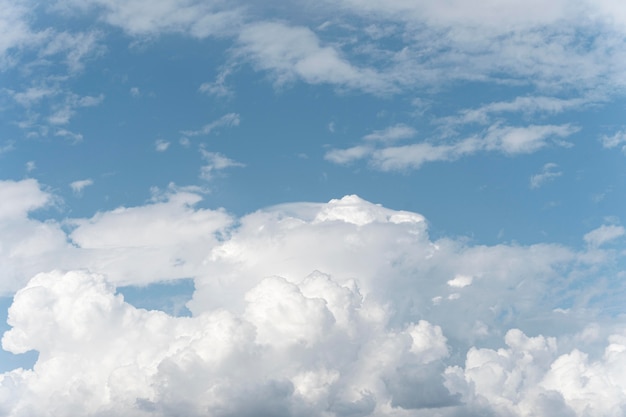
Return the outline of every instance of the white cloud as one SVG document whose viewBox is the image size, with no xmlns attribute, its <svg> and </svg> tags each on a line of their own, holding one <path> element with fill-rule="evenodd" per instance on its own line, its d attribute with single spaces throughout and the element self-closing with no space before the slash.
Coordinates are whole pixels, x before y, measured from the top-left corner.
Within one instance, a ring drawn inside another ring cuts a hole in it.
<svg viewBox="0 0 626 417">
<path fill-rule="evenodd" d="M 338 164 L 346 164 L 366 157 L 372 153 L 373 149 L 371 146 L 359 145 L 350 148 L 344 149 L 333 149 L 329 151 L 325 154 L 324 158 L 329 161 Z"/>
<path fill-rule="evenodd" d="M 77 33 L 62 32 L 54 34 L 44 47 L 39 52 L 40 56 L 46 58 L 55 55 L 64 54 L 64 61 L 71 73 L 81 71 L 84 67 L 84 59 L 99 54 L 103 51 L 103 47 L 99 44 L 102 34 L 95 32 L 81 32 Z"/>
<path fill-rule="evenodd" d="M 21 105 L 25 107 L 30 107 L 37 104 L 42 100 L 48 97 L 51 97 L 59 94 L 60 90 L 58 88 L 54 88 L 41 86 L 39 87 L 30 87 L 22 92 L 12 92 L 13 99 Z"/>
<path fill-rule="evenodd" d="M 364 136 L 362 140 L 369 141 L 373 141 L 387 143 L 394 142 L 399 140 L 406 139 L 413 137 L 417 133 L 415 129 L 405 124 L 400 123 L 389 127 L 383 130 L 377 130 L 371 133 Z"/>
<path fill-rule="evenodd" d="M 584 241 L 589 245 L 596 247 L 600 246 L 606 243 L 616 239 L 624 235 L 626 231 L 623 226 L 613 225 L 603 225 L 583 235 Z"/>
<path fill-rule="evenodd" d="M 453 392 L 460 393 L 466 405 L 465 410 L 469 415 L 552 416 L 563 416 L 582 417 L 590 414 L 616 417 L 622 415 L 624 410 L 626 382 L 623 375 L 626 358 L 626 341 L 623 335 L 616 334 L 609 337 L 602 356 L 592 361 L 588 355 L 576 349 L 558 356 L 558 347 L 556 339 L 542 336 L 529 337 L 517 329 L 512 329 L 504 336 L 508 348 L 495 350 L 470 348 L 464 367 L 455 366 L 446 369 L 446 386 Z"/>
<path fill-rule="evenodd" d="M 56 222 L 29 218 L 29 212 L 52 203 L 54 198 L 33 180 L 0 183 L 0 200 L 12 202 L 0 206 L 0 265 L 4 292 L 24 285 L 28 274 L 59 268 L 84 271 L 41 273 L 16 294 L 8 317 L 12 330 L 3 337 L 3 347 L 17 353 L 32 349 L 41 352 L 34 370 L 16 370 L 0 375 L 0 412 L 18 417 L 41 414 L 53 408 L 56 415 L 171 415 L 174 410 L 190 415 L 258 415 L 259 410 L 286 415 L 395 415 L 440 412 L 442 416 L 503 414 L 551 416 L 544 400 L 558 390 L 563 404 L 580 414 L 588 404 L 610 413 L 626 401 L 617 390 L 625 380 L 613 379 L 600 391 L 594 389 L 601 375 L 619 376 L 623 340 L 614 335 L 602 359 L 588 359 L 570 352 L 573 345 L 591 352 L 610 328 L 619 328 L 620 319 L 598 316 L 597 309 L 623 300 L 598 284 L 612 273 L 609 266 L 618 254 L 599 247 L 617 232 L 584 238 L 595 245 L 582 252 L 554 244 L 484 246 L 462 239 L 430 239 L 425 219 L 417 213 L 392 210 L 350 195 L 324 204 L 296 203 L 270 207 L 236 219 L 222 211 L 196 208 L 201 199 L 196 189 L 171 188 L 144 205 L 101 212 L 91 218 L 66 220 L 67 235 Z M 193 276 L 195 285 L 190 318 L 175 318 L 161 312 L 136 309 L 115 295 L 113 284 L 143 283 Z M 577 384 L 558 385 L 568 368 L 582 370 L 567 377 Z M 609 400 L 600 406 L 598 392 L 609 392 Z M 508 331 L 504 348 L 498 349 L 503 331 Z M 468 361 L 460 365 L 455 358 L 466 354 Z M 84 270 L 106 274 L 107 280 Z M 597 382 L 586 386 L 586 376 Z"/>
<path fill-rule="evenodd" d="M 79 133 L 72 132 L 66 129 L 59 129 L 53 134 L 56 136 L 62 137 L 69 138 L 75 143 L 81 142 L 83 139 L 83 134 Z"/>
<path fill-rule="evenodd" d="M 35 46 L 45 39 L 48 35 L 44 32 L 37 32 L 32 29 L 29 24 L 31 11 L 28 5 L 15 2 L 11 0 L 2 0 L 0 3 L 0 33 L 0 70 L 10 67 L 19 62 L 19 58 L 13 54 L 20 49 Z"/>
<path fill-rule="evenodd" d="M 563 112 L 567 110 L 578 108 L 586 104 L 588 100 L 581 98 L 562 99 L 557 97 L 535 96 L 523 96 L 517 97 L 511 101 L 505 101 L 493 102 L 483 106 L 473 109 L 467 109 L 460 111 L 458 115 L 441 118 L 436 122 L 448 125 L 475 123 L 480 124 L 487 124 L 492 123 L 492 116 L 503 113 L 521 113 L 525 115 L 545 114 L 555 114 Z"/>
<path fill-rule="evenodd" d="M 621 146 L 622 151 L 626 152 L 626 131 L 618 131 L 611 136 L 603 135 L 600 139 L 604 148 L 612 149 L 616 147 Z"/>
<path fill-rule="evenodd" d="M 163 152 L 165 151 L 169 148 L 170 144 L 171 143 L 162 139 L 159 139 L 155 141 L 155 150 L 158 152 Z"/>
<path fill-rule="evenodd" d="M 174 318 L 160 312 L 135 309 L 114 293 L 114 288 L 100 277 L 82 272 L 38 274 L 21 292 L 17 292 L 8 319 L 13 328 L 3 338 L 3 347 L 17 353 L 35 349 L 41 352 L 35 371 L 18 370 L 3 374 L 0 383 L 4 412 L 18 415 L 41 414 L 52 408 L 59 417 L 75 413 L 88 416 L 108 414 L 168 416 L 175 410 L 190 415 L 244 415 L 284 411 L 285 415 L 319 415 L 330 407 L 334 409 L 333 415 L 344 416 L 361 407 L 384 413 L 390 410 L 388 402 L 402 383 L 412 383 L 398 370 L 402 367 L 424 368 L 448 355 L 446 340 L 440 328 L 422 320 L 394 330 L 385 328 L 387 317 L 382 306 L 363 300 L 355 289 L 343 286 L 320 274 L 311 276 L 297 286 L 277 277 L 265 279 L 247 293 L 245 314 L 241 315 L 225 310 L 217 310 L 190 318 Z M 346 323 L 337 320 L 331 310 L 347 307 Z M 338 305 L 346 296 L 353 301 L 351 306 Z M 51 395 L 61 389 L 64 396 Z M 383 381 L 395 384 L 388 389 Z M 49 305 L 47 309 L 36 308 L 42 304 Z"/>
<path fill-rule="evenodd" d="M 232 90 L 226 85 L 226 78 L 230 75 L 232 70 L 229 67 L 219 72 L 214 82 L 208 83 L 203 83 L 199 88 L 200 92 L 218 97 L 232 97 L 234 94 Z"/>
<path fill-rule="evenodd" d="M 353 65 L 333 46 L 323 46 L 315 33 L 306 27 L 294 26 L 276 22 L 262 22 L 246 25 L 241 32 L 238 39 L 239 45 L 237 52 L 237 56 L 251 62 L 260 70 L 271 71 L 278 85 L 296 80 L 301 80 L 313 84 L 331 84 L 373 92 L 382 93 L 388 92 L 394 89 L 378 72 L 370 68 L 360 68 Z"/>
<path fill-rule="evenodd" d="M 141 92 L 139 88 L 137 87 L 131 87 L 129 91 L 130 95 L 135 98 L 140 96 L 141 94 Z"/>
<path fill-rule="evenodd" d="M 0 146 L 0 155 L 7 152 L 13 151 L 15 148 L 15 142 L 10 140 L 11 141 L 5 141 L 5 143 L 4 144 Z"/>
<path fill-rule="evenodd" d="M 209 135 L 215 130 L 222 127 L 235 127 L 240 125 L 241 119 L 239 114 L 235 113 L 229 113 L 224 115 L 218 119 L 204 126 L 199 130 L 192 130 L 182 131 L 181 133 L 187 136 Z"/>
<path fill-rule="evenodd" d="M 201 38 L 209 36 L 219 36 L 232 32 L 240 23 L 241 17 L 241 11 L 220 1 L 172 0 L 161 0 L 156 3 L 143 0 L 89 0 L 85 1 L 73 0 L 62 0 L 57 2 L 57 8 L 68 13 L 84 12 L 96 9 L 101 20 L 109 24 L 120 28 L 130 34 L 136 36 L 158 35 L 162 33 L 181 33 Z"/>
<path fill-rule="evenodd" d="M 37 210 L 53 207 L 59 200 L 48 192 L 41 190 L 39 184 L 33 179 L 18 181 L 0 181 L 0 201 L 4 202 L 0 207 L 0 273 L 3 278 L 0 284 L 0 293 L 7 294 L 20 288 L 33 275 L 56 264 L 60 267 L 66 267 L 62 254 L 70 249 L 67 244 L 66 237 L 59 224 L 54 221 L 40 221 L 29 218 L 29 214 Z"/>
<path fill-rule="evenodd" d="M 236 161 L 235 161 L 217 152 L 211 152 L 201 149 L 202 158 L 206 161 L 206 164 L 201 167 L 200 178 L 210 182 L 218 172 L 231 167 L 243 167 L 246 165 Z"/>
<path fill-rule="evenodd" d="M 530 181 L 530 188 L 535 189 L 540 187 L 547 182 L 551 181 L 561 176 L 563 172 L 556 170 L 558 169 L 558 165 L 554 163 L 546 163 L 543 167 L 541 172 L 537 174 L 531 176 Z"/>
<path fill-rule="evenodd" d="M 452 287 L 457 288 L 462 288 L 471 285 L 474 279 L 470 276 L 462 275 L 458 275 L 453 279 L 448 281 L 447 284 Z"/>
<path fill-rule="evenodd" d="M 76 114 L 76 110 L 80 108 L 91 107 L 99 105 L 104 99 L 103 93 L 98 96 L 81 96 L 71 93 L 65 97 L 65 101 L 52 107 L 54 111 L 48 118 L 48 122 L 54 125 L 61 125 L 68 124 L 71 118 Z"/>
<path fill-rule="evenodd" d="M 35 170 L 36 169 L 36 165 L 35 161 L 28 161 L 27 163 L 26 161 L 25 167 L 27 172 L 31 172 Z"/>
<path fill-rule="evenodd" d="M 325 159 L 335 163 L 344 164 L 355 160 L 368 158 L 371 166 L 382 171 L 418 169 L 425 163 L 439 161 L 451 161 L 480 152 L 498 152 L 511 156 L 536 152 L 540 149 L 549 145 L 551 140 L 562 146 L 570 145 L 560 139 L 571 135 L 580 129 L 569 124 L 559 125 L 532 125 L 524 127 L 503 126 L 496 124 L 491 126 L 480 135 L 471 137 L 447 144 L 433 144 L 426 142 L 397 146 L 376 147 L 361 145 L 345 149 L 332 149 L 326 153 Z"/>
<path fill-rule="evenodd" d="M 78 180 L 73 182 L 69 185 L 73 192 L 77 194 L 81 194 L 84 189 L 85 188 L 89 186 L 93 185 L 93 180 L 89 179 L 85 179 L 83 180 Z"/>
</svg>

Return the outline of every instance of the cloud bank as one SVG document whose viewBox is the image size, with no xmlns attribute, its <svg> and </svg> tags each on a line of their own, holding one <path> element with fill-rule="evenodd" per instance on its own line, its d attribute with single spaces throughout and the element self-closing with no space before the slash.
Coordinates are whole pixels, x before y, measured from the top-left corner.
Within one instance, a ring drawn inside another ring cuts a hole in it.
<svg viewBox="0 0 626 417">
<path fill-rule="evenodd" d="M 480 415 L 541 416 L 621 416 L 626 402 L 625 356 L 626 327 L 619 314 L 622 290 L 618 283 L 619 272 L 609 266 L 624 256 L 603 245 L 624 235 L 619 226 L 602 226 L 582 237 L 580 250 L 553 244 L 482 246 L 460 239 L 430 239 L 425 218 L 417 213 L 393 210 L 350 196 L 324 203 L 294 203 L 271 207 L 235 219 L 223 211 L 197 208 L 201 197 L 190 189 L 169 189 L 143 205 L 102 212 L 91 218 L 68 220 L 69 232 L 53 222 L 34 220 L 27 213 L 53 203 L 55 197 L 33 180 L 0 183 L 0 194 L 15 203 L 2 210 L 2 272 L 17 290 L 9 314 L 10 330 L 3 335 L 2 348 L 14 353 L 36 350 L 40 355 L 33 369 L 16 369 L 0 375 L 0 407 L 6 416 L 169 416 L 173 415 L 372 416 Z M 192 317 L 179 317 L 131 306 L 115 290 L 116 285 L 146 283 L 193 276 L 196 290 L 188 304 Z M 13 265 L 33 253 L 40 260 L 30 270 L 48 271 L 30 275 Z"/>
</svg>

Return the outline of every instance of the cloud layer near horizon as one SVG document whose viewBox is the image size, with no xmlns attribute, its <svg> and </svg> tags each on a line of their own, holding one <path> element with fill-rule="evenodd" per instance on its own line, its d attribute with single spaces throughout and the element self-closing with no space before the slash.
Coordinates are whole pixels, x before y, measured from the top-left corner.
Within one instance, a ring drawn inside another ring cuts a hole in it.
<svg viewBox="0 0 626 417">
<path fill-rule="evenodd" d="M 580 239 L 589 244 L 578 249 L 552 244 L 482 246 L 460 239 L 430 239 L 425 218 L 415 213 L 391 210 L 350 195 L 327 203 L 295 203 L 267 208 L 236 219 L 223 211 L 196 208 L 202 197 L 190 190 L 171 188 L 145 205 L 102 212 L 89 219 L 68 219 L 65 225 L 31 218 L 28 213 L 56 200 L 34 180 L 0 182 L 0 194 L 15 204 L 3 206 L 0 224 L 2 231 L 2 274 L 13 277 L 5 291 L 18 290 L 8 316 L 12 329 L 3 336 L 3 348 L 15 353 L 36 350 L 40 356 L 33 370 L 17 369 L 0 375 L 0 403 L 7 416 L 100 416 L 113 414 L 128 416 L 210 415 L 346 416 L 497 415 L 584 416 L 591 409 L 604 416 L 620 416 L 626 403 L 624 372 L 625 328 L 621 319 L 619 274 L 608 266 L 624 257 L 611 244 L 624 236 L 619 226 L 604 224 Z M 163 312 L 136 309 L 115 292 L 115 285 L 142 283 L 193 276 L 196 290 L 189 305 L 193 317 L 172 317 Z M 32 270 L 81 269 L 73 272 L 43 272 L 31 279 L 27 270 L 15 267 L 34 255 L 40 262 Z"/>
</svg>

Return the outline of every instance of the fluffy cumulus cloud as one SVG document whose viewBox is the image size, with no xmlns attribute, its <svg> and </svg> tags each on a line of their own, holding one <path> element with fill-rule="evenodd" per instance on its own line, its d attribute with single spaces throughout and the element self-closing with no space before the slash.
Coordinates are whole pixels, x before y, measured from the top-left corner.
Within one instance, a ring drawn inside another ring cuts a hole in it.
<svg viewBox="0 0 626 417">
<path fill-rule="evenodd" d="M 626 339 L 623 334 L 609 336 L 603 355 L 591 360 L 588 355 L 576 349 L 558 356 L 557 340 L 543 336 L 529 337 L 517 329 L 512 329 L 504 336 L 507 347 L 496 350 L 471 348 L 467 354 L 464 366 L 456 366 L 446 369 L 446 386 L 453 392 L 459 393 L 467 406 L 469 415 L 544 416 L 622 416 L 626 410 L 626 380 L 623 375 L 626 358 Z"/>
<path fill-rule="evenodd" d="M 389 402 L 410 378 L 399 367 L 426 368 L 449 354 L 440 327 L 421 321 L 391 330 L 385 325 L 388 319 L 383 306 L 364 299 L 357 289 L 340 285 L 324 274 L 313 274 L 298 285 L 277 277 L 263 279 L 245 295 L 245 313 L 216 310 L 188 318 L 175 318 L 160 312 L 137 309 L 126 303 L 102 277 L 82 272 L 39 274 L 17 293 L 9 313 L 9 323 L 14 327 L 2 337 L 3 347 L 15 353 L 36 349 L 41 353 L 33 370 L 19 369 L 3 374 L 0 380 L 3 415 L 22 416 L 120 415 L 131 416 L 167 416 L 183 413 L 188 416 L 217 415 L 364 415 L 392 411 Z"/>
<path fill-rule="evenodd" d="M 154 199 L 145 205 L 136 207 L 120 207 L 111 211 L 101 212 L 90 218 L 67 219 L 62 223 L 52 220 L 41 220 L 33 218 L 35 211 L 53 208 L 61 200 L 43 189 L 37 181 L 30 179 L 17 182 L 11 181 L 0 181 L 0 200 L 6 202 L 0 209 L 0 270 L 2 277 L 0 292 L 7 295 L 20 288 L 36 273 L 57 268 L 70 269 L 85 268 L 107 274 L 117 283 L 147 283 L 155 280 L 182 278 L 196 275 L 208 250 L 219 241 L 219 235 L 230 226 L 233 220 L 224 210 L 208 210 L 194 207 L 202 198 L 195 190 L 173 187 L 155 195 Z M 81 182 L 82 187 L 89 185 Z"/>
<path fill-rule="evenodd" d="M 622 416 L 626 402 L 624 323 L 618 318 L 599 316 L 597 301 L 587 293 L 591 287 L 597 293 L 613 271 L 602 269 L 606 259 L 623 256 L 600 245 L 624 233 L 607 227 L 584 237 L 591 245 L 583 251 L 552 244 L 478 246 L 462 240 L 429 238 L 426 220 L 417 213 L 392 210 L 350 195 L 327 203 L 295 203 L 266 208 L 235 220 L 224 212 L 196 208 L 201 197 L 194 190 L 171 188 L 141 207 L 121 208 L 70 222 L 70 235 L 53 222 L 42 232 L 42 223 L 28 217 L 28 212 L 54 201 L 34 180 L 2 183 L 1 194 L 16 205 L 2 208 L 2 228 L 16 227 L 27 255 L 58 254 L 31 270 L 50 271 L 70 253 L 73 264 L 60 267 L 82 270 L 42 272 L 32 278 L 15 294 L 1 346 L 14 354 L 36 349 L 40 355 L 33 369 L 15 369 L 0 375 L 0 408 L 6 416 L 205 416 L 265 415 L 280 416 L 458 416 L 463 415 L 554 416 Z M 195 291 L 188 305 L 192 317 L 178 317 L 134 307 L 116 293 L 115 284 L 151 282 L 178 277 L 194 277 Z M 3 273 L 20 251 L 5 252 L 5 233 L 1 234 Z M 615 299 L 603 293 L 602 306 Z"/>
</svg>

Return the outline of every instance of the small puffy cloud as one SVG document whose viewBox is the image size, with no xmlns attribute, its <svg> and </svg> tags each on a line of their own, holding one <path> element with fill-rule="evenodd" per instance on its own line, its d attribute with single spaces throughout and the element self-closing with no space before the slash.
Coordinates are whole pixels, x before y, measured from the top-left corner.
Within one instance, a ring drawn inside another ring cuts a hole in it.
<svg viewBox="0 0 626 417">
<path fill-rule="evenodd" d="M 329 151 L 325 154 L 324 159 L 337 164 L 346 164 L 366 157 L 373 151 L 372 147 L 363 145 L 360 145 L 345 149 L 333 149 Z"/>
<path fill-rule="evenodd" d="M 626 231 L 623 226 L 613 225 L 603 225 L 593 230 L 584 235 L 584 241 L 589 245 L 594 247 L 598 247 L 606 243 L 616 239 L 624 235 Z"/>
<path fill-rule="evenodd" d="M 619 131 L 610 136 L 605 135 L 600 138 L 601 144 L 602 142 L 603 147 L 610 149 L 615 148 L 621 146 L 622 150 L 626 152 L 626 131 Z"/>
<path fill-rule="evenodd" d="M 130 95 L 135 98 L 140 96 L 141 94 L 141 92 L 139 88 L 137 87 L 131 87 L 129 91 Z"/>
<path fill-rule="evenodd" d="M 81 133 L 77 133 L 70 131 L 66 129 L 59 129 L 53 134 L 56 136 L 71 139 L 72 142 L 77 143 L 82 141 L 83 140 L 83 136 Z"/>
<path fill-rule="evenodd" d="M 236 161 L 235 161 L 217 152 L 211 152 L 201 149 L 202 158 L 205 160 L 206 164 L 201 167 L 200 178 L 210 182 L 218 172 L 231 167 L 243 167 L 246 165 Z"/>
<path fill-rule="evenodd" d="M 7 152 L 13 151 L 15 148 L 15 142 L 13 141 L 5 141 L 5 143 L 4 144 L 0 146 L 0 155 Z"/>
<path fill-rule="evenodd" d="M 373 141 L 387 143 L 394 142 L 403 139 L 407 139 L 413 137 L 417 133 L 415 129 L 405 124 L 400 123 L 389 127 L 383 130 L 378 130 L 364 136 L 362 140 L 369 141 Z"/>
<path fill-rule="evenodd" d="M 93 180 L 89 179 L 86 179 L 82 180 L 78 180 L 71 183 L 70 182 L 70 187 L 75 194 L 81 194 L 84 189 L 89 186 L 93 185 Z"/>
<path fill-rule="evenodd" d="M 162 139 L 159 139 L 155 141 L 155 150 L 158 152 L 163 152 L 165 151 L 169 148 L 170 144 L 171 143 Z"/>
<path fill-rule="evenodd" d="M 27 172 L 31 172 L 35 170 L 36 169 L 36 165 L 35 161 L 28 161 L 27 163 L 26 161 L 25 167 Z"/>
<path fill-rule="evenodd" d="M 554 163 L 546 163 L 543 167 L 541 172 L 530 177 L 530 188 L 535 189 L 540 187 L 547 182 L 551 181 L 561 176 L 562 172 L 558 170 L 558 165 Z"/>
<path fill-rule="evenodd" d="M 473 277 L 464 275 L 457 275 L 454 279 L 447 281 L 447 284 L 452 287 L 457 288 L 463 288 L 468 286 L 472 284 L 473 280 Z"/>
</svg>

